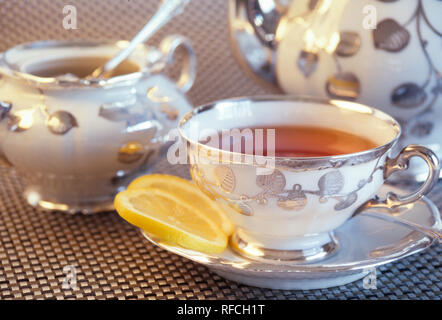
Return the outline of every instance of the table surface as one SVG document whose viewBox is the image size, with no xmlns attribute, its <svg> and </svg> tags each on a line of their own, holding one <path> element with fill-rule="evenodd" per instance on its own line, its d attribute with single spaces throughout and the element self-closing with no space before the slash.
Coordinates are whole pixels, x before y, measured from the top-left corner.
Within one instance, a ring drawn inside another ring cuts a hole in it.
<svg viewBox="0 0 442 320">
<path fill-rule="evenodd" d="M 362 299 L 441 299 L 441 248 L 435 246 L 421 253 L 378 268 L 377 290 L 363 290 L 362 281 L 335 288 L 306 291 L 283 291 L 262 289 L 241 285 L 221 278 L 202 266 L 167 252 L 148 243 L 136 229 L 111 212 L 88 216 L 38 212 L 26 204 L 21 196 L 22 184 L 15 171 L 0 167 L 0 299 L 70 298 L 89 299 L 119 298 L 124 299 Z M 20 43 L 45 39 L 86 39 L 114 40 L 131 38 L 146 22 L 158 5 L 159 0 L 133 0 L 129 1 L 113 0 L 72 0 L 68 3 L 77 7 L 78 29 L 65 31 L 62 26 L 64 0 L 0 0 L 0 51 Z M 149 43 L 155 45 L 167 34 L 177 33 L 187 36 L 193 43 L 198 60 L 198 72 L 195 84 L 188 96 L 192 103 L 199 105 L 212 100 L 228 97 L 269 93 L 269 90 L 256 85 L 238 66 L 230 46 L 227 22 L 227 0 L 192 0 L 182 15 L 177 17 L 157 33 Z M 171 166 L 161 161 L 154 170 L 189 177 L 186 166 Z M 75 266 L 77 281 L 77 290 L 63 289 L 63 281 L 72 270 Z M 442 209 L 442 184 L 430 196 Z"/>
<path fill-rule="evenodd" d="M 195 299 L 441 299 L 441 247 L 434 245 L 423 252 L 377 268 L 377 289 L 364 289 L 361 280 L 344 286 L 326 289 L 303 291 L 285 291 L 265 289 L 247 286 L 223 279 L 203 266 L 154 246 L 142 237 L 138 229 L 130 225 L 113 212 L 90 215 L 72 215 L 56 212 L 40 212 L 26 204 L 21 195 L 22 183 L 15 170 L 0 167 L 0 299 Z M 166 160 L 160 160 L 152 171 L 189 177 L 187 166 L 181 165 L 170 166 Z M 63 289 L 63 282 L 71 276 L 73 270 L 76 275 L 76 289 Z M 429 196 L 442 208 L 442 184 Z"/>
</svg>

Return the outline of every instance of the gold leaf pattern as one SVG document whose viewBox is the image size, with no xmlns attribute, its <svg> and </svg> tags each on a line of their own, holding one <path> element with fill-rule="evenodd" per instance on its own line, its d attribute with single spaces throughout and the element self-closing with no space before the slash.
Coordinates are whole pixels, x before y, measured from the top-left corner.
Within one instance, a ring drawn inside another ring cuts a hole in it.
<svg viewBox="0 0 442 320">
<path fill-rule="evenodd" d="M 301 185 L 297 184 L 293 186 L 293 190 L 289 192 L 288 196 L 286 197 L 279 198 L 277 202 L 277 205 L 282 208 L 286 210 L 300 210 L 305 207 L 307 203 L 307 199 L 305 194 L 302 190 L 302 189 Z"/>
<path fill-rule="evenodd" d="M 353 73 L 347 72 L 341 72 L 330 77 L 327 82 L 326 87 L 327 92 L 329 96 L 334 98 L 349 99 L 353 100 L 359 97 L 360 91 L 360 83 L 357 77 Z"/>
<path fill-rule="evenodd" d="M 298 57 L 297 64 L 298 67 L 306 78 L 310 76 L 316 69 L 318 62 L 319 58 L 317 54 L 315 53 L 302 50 L 299 55 Z"/>
<path fill-rule="evenodd" d="M 260 187 L 274 193 L 278 193 L 284 190 L 284 189 L 286 185 L 286 181 L 285 177 L 279 170 L 275 169 L 272 174 L 266 175 L 258 175 L 256 179 L 256 184 Z"/>
<path fill-rule="evenodd" d="M 332 171 L 325 174 L 320 178 L 318 182 L 319 192 L 322 195 L 334 195 L 339 193 L 342 189 L 344 185 L 344 177 L 340 171 L 336 170 L 337 171 Z"/>
<path fill-rule="evenodd" d="M 338 211 L 346 209 L 355 203 L 358 199 L 357 192 L 363 188 L 367 184 L 372 182 L 374 173 L 379 170 L 383 170 L 383 166 L 376 166 L 366 179 L 361 179 L 356 188 L 345 194 L 341 193 L 345 180 L 343 174 L 338 170 L 330 171 L 322 175 L 318 181 L 318 190 L 305 190 L 301 184 L 295 183 L 290 190 L 285 189 L 286 185 L 286 178 L 283 172 L 276 169 L 269 175 L 256 175 L 256 184 L 263 190 L 252 196 L 244 194 L 237 195 L 233 194 L 235 187 L 236 179 L 233 170 L 229 167 L 225 165 L 220 165 L 214 168 L 215 182 L 206 180 L 203 173 L 199 171 L 197 165 L 191 165 L 191 175 L 196 184 L 205 192 L 209 193 L 213 199 L 219 199 L 237 212 L 244 215 L 254 215 L 254 207 L 250 205 L 252 202 L 263 206 L 269 205 L 269 199 L 275 199 L 277 206 L 285 210 L 292 211 L 301 210 L 306 206 L 308 201 L 307 194 L 317 197 L 318 203 L 326 203 L 332 200 L 336 201 L 334 206 L 334 210 Z M 233 193 L 228 196 L 222 194 L 217 191 L 217 187 L 226 193 Z"/>
<path fill-rule="evenodd" d="M 355 203 L 358 198 L 358 197 L 356 192 L 353 192 L 351 193 L 345 197 L 342 197 L 339 201 L 334 207 L 335 210 L 340 211 L 338 210 L 343 210 L 349 207 Z"/>
<path fill-rule="evenodd" d="M 237 212 L 243 215 L 248 216 L 253 216 L 253 210 L 250 206 L 245 203 L 238 201 L 240 202 L 234 202 L 230 201 L 229 200 L 228 205 Z"/>
<path fill-rule="evenodd" d="M 235 176 L 231 168 L 230 168 L 226 166 L 217 166 L 214 171 L 215 179 L 219 188 L 223 191 L 227 193 L 231 193 L 235 189 L 236 179 L 235 181 Z"/>
<path fill-rule="evenodd" d="M 123 163 L 133 163 L 138 161 L 143 157 L 144 153 L 144 148 L 140 143 L 136 142 L 128 142 L 120 148 L 118 155 L 118 160 Z"/>
<path fill-rule="evenodd" d="M 402 26 L 398 24 L 395 20 L 388 18 L 378 23 L 376 27 L 373 31 L 374 44 L 376 48 L 385 50 L 391 52 L 397 52 L 403 50 L 408 44 L 410 39 L 410 35 L 408 31 Z"/>
<path fill-rule="evenodd" d="M 0 120 L 2 120 L 7 116 L 10 111 L 12 107 L 12 103 L 4 101 L 0 101 Z"/>
<path fill-rule="evenodd" d="M 406 109 L 414 108 L 419 106 L 423 104 L 427 98 L 427 95 L 424 89 L 414 83 L 407 83 L 400 85 L 394 89 L 391 98 L 392 104 L 399 107 Z"/>
<path fill-rule="evenodd" d="M 47 127 L 53 134 L 61 135 L 65 134 L 75 127 L 78 127 L 78 124 L 74 116 L 70 113 L 66 111 L 56 111 L 49 116 L 46 122 Z"/>
<path fill-rule="evenodd" d="M 355 54 L 359 51 L 361 43 L 361 41 L 359 36 L 356 32 L 348 31 L 342 31 L 344 32 L 340 32 L 340 41 L 336 49 L 336 53 L 338 56 L 345 57 L 349 57 Z"/>
<path fill-rule="evenodd" d="M 422 138 L 423 137 L 430 135 L 434 128 L 434 124 L 432 122 L 426 121 L 416 123 L 411 129 L 410 132 L 413 136 Z"/>
</svg>

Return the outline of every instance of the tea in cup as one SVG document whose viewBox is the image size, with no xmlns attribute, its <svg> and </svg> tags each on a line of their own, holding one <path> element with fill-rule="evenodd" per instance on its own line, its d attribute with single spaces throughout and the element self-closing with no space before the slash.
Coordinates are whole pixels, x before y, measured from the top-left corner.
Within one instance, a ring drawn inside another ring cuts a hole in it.
<svg viewBox="0 0 442 320">
<path fill-rule="evenodd" d="M 298 263 L 323 259 L 331 255 L 339 249 L 339 241 L 332 232 L 344 223 L 362 207 L 380 207 L 391 209 L 416 201 L 432 189 L 438 180 L 439 172 L 439 160 L 432 151 L 422 146 L 410 145 L 393 157 L 394 149 L 401 132 L 398 122 L 388 115 L 376 109 L 353 102 L 306 97 L 269 96 L 253 98 L 243 98 L 221 101 L 195 109 L 183 118 L 179 126 L 180 133 L 187 146 L 186 151 L 190 162 L 192 178 L 199 187 L 222 206 L 237 226 L 231 238 L 231 246 L 239 253 L 252 259 L 270 262 Z M 391 192 L 385 200 L 376 199 L 376 193 L 392 172 L 407 169 L 411 157 L 420 157 L 428 164 L 429 172 L 426 182 L 410 195 L 401 197 Z"/>
</svg>

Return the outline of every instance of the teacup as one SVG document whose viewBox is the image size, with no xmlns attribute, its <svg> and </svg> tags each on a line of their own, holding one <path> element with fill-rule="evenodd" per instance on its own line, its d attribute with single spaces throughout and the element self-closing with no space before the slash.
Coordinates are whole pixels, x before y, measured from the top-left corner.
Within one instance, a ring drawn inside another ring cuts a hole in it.
<svg viewBox="0 0 442 320">
<path fill-rule="evenodd" d="M 0 151 L 24 178 L 25 186 L 24 197 L 31 205 L 49 210 L 90 213 L 113 209 L 113 197 L 135 176 L 149 169 L 170 129 L 175 128 L 180 118 L 192 108 L 185 95 L 192 85 L 195 77 L 196 60 L 190 42 L 182 36 L 172 35 L 163 39 L 158 48 L 139 45 L 128 59 L 131 67 L 124 73 L 105 79 L 92 80 L 84 77 L 98 65 L 89 66 L 89 72 L 83 62 L 107 60 L 129 44 L 126 40 L 113 43 L 69 41 L 43 41 L 20 45 L 10 49 L 0 55 Z M 180 76 L 176 82 L 165 75 L 165 68 L 172 63 L 175 50 L 182 47 L 186 54 Z M 64 72 L 58 77 L 54 70 L 63 68 L 73 73 L 82 70 L 83 74 L 75 77 Z"/>
<path fill-rule="evenodd" d="M 435 154 L 427 148 L 419 145 L 410 145 L 393 157 L 394 148 L 401 134 L 399 123 L 390 116 L 376 109 L 353 102 L 306 97 L 270 96 L 253 98 L 242 98 L 220 101 L 197 108 L 182 119 L 179 126 L 180 134 L 186 143 L 192 178 L 199 187 L 224 207 L 237 228 L 231 238 L 231 246 L 239 253 L 253 259 L 273 262 L 296 263 L 324 259 L 338 250 L 339 244 L 333 231 L 344 223 L 361 208 L 380 207 L 391 210 L 416 201 L 431 190 L 436 183 L 439 175 L 439 162 Z M 270 128 L 289 125 L 304 125 L 341 130 L 372 141 L 377 145 L 372 149 L 354 153 L 320 157 L 275 157 L 255 155 L 251 158 L 245 154 L 213 147 L 207 144 L 205 132 L 239 128 Z M 422 158 L 430 168 L 426 182 L 415 191 L 406 196 L 399 196 L 391 192 L 385 200 L 378 199 L 375 194 L 393 172 L 407 169 L 409 160 L 412 156 Z"/>
</svg>

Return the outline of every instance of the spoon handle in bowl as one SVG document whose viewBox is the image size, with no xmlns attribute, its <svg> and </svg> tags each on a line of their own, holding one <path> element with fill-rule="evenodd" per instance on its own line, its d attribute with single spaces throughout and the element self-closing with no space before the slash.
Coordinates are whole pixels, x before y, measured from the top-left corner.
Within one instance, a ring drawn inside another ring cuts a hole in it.
<svg viewBox="0 0 442 320">
<path fill-rule="evenodd" d="M 101 76 L 106 72 L 113 70 L 115 68 L 130 55 L 137 46 L 147 40 L 169 21 L 172 18 L 176 15 L 180 14 L 189 0 L 165 0 L 154 15 L 130 42 L 128 46 L 119 52 L 116 56 L 111 59 L 97 72 L 94 71 L 93 77 L 99 78 Z"/>
</svg>

